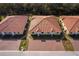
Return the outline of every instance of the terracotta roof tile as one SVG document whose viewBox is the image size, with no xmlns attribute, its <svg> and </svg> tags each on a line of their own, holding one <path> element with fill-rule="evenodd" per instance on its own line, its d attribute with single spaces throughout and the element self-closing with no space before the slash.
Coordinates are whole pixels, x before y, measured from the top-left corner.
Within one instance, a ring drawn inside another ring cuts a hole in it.
<svg viewBox="0 0 79 59">
<path fill-rule="evenodd" d="M 62 16 L 65 26 L 67 27 L 70 32 L 78 32 L 79 30 L 78 26 L 79 28 L 79 16 Z M 74 39 L 72 42 L 73 46 L 76 51 L 79 51 L 79 45 L 78 47 L 79 43 L 79 40 Z"/>
<path fill-rule="evenodd" d="M 35 32 L 37 29 L 40 29 L 41 32 L 51 32 L 51 29 L 54 30 L 54 32 L 61 32 L 61 30 L 59 24 L 57 23 L 56 18 L 55 16 L 48 16 L 46 17 L 46 16 L 40 16 L 38 17 L 36 16 L 36 18 L 34 20 L 31 21 L 30 30 L 28 31 Z M 40 18 L 39 18 L 40 17 Z M 41 19 L 40 19 L 41 18 Z"/>
<path fill-rule="evenodd" d="M 34 19 L 31 22 L 30 28 L 32 29 L 30 32 L 51 32 L 54 31 L 54 32 L 61 32 L 61 30 L 59 24 L 57 23 L 56 18 L 55 16 L 36 16 L 36 17 L 34 17 L 35 19 Z M 41 40 L 38 40 L 38 39 L 37 40 L 31 40 L 29 42 L 28 50 L 30 50 L 30 51 L 61 51 L 64 50 L 64 48 L 61 41 L 60 42 L 56 42 L 56 40 L 47 40 L 45 42 L 42 42 Z M 41 17 L 39 18 L 39 17 Z M 40 19 L 40 18 L 42 18 Z M 33 26 L 33 27 L 32 27 Z"/>
<path fill-rule="evenodd" d="M 72 31 L 72 29 L 76 23 L 77 21 L 78 23 L 79 17 L 79 16 L 60 16 L 63 18 L 63 22 L 64 22 L 66 27 L 67 27 L 69 31 Z"/>
<path fill-rule="evenodd" d="M 2 23 L 0 24 L 0 32 L 20 32 L 23 33 L 24 30 L 24 28 L 27 22 L 27 16 L 7 16 L 7 18 L 3 20 Z M 5 22 L 4 20 L 6 20 Z M 3 21 L 4 21 L 4 22 Z"/>
<path fill-rule="evenodd" d="M 46 42 L 41 42 L 41 40 L 30 40 L 29 43 L 28 50 L 31 51 L 64 51 L 64 48 L 61 41 L 59 42 L 54 41 L 56 40 L 46 40 Z"/>
<path fill-rule="evenodd" d="M 14 51 L 19 49 L 20 41 L 22 40 L 1 40 L 0 38 L 0 51 Z"/>
<path fill-rule="evenodd" d="M 0 24 L 0 32 L 18 32 L 23 33 L 25 25 L 26 25 L 27 21 L 27 16 L 7 16 Z M 19 49 L 20 41 L 22 40 L 18 39 L 17 40 L 15 39 L 4 39 L 6 40 L 0 39 L 0 51 L 3 50 L 3 51 L 10 50 L 8 51 L 13 50 L 18 50 Z"/>
</svg>

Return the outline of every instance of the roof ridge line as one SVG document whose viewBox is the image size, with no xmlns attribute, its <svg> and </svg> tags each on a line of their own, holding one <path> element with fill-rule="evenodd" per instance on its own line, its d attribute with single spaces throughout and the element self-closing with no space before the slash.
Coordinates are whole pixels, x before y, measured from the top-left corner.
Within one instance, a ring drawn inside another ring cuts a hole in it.
<svg viewBox="0 0 79 59">
<path fill-rule="evenodd" d="M 46 17 L 45 18 L 41 20 L 38 24 L 33 27 L 30 31 L 33 29 L 43 21 Z"/>
<path fill-rule="evenodd" d="M 54 26 L 54 24 L 47 20 L 49 22 L 53 25 L 54 28 L 52 29 L 58 28 Z M 56 19 L 56 21 L 57 21 L 57 20 Z M 59 25 L 59 24 L 58 23 L 58 25 Z M 55 31 L 55 30 L 54 29 L 54 31 Z"/>
<path fill-rule="evenodd" d="M 45 16 L 47 17 L 43 17 L 45 18 L 41 20 L 38 24 L 33 27 L 30 31 L 36 27 L 38 25 L 45 19 L 49 17 L 52 17 L 50 16 Z"/>
</svg>

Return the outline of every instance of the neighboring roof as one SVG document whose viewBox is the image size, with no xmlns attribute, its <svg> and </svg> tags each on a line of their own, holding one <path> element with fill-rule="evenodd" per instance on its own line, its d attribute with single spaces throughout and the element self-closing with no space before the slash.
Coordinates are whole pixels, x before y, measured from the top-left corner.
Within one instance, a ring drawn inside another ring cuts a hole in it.
<svg viewBox="0 0 79 59">
<path fill-rule="evenodd" d="M 53 32 L 51 31 L 57 32 L 61 32 L 61 30 L 59 25 L 57 21 L 55 16 L 33 16 L 34 19 L 32 20 L 30 26 L 30 30 L 28 31 L 33 32 Z M 51 39 L 53 40 L 47 39 L 49 40 L 45 39 L 47 41 L 43 42 L 40 40 L 39 39 L 33 40 L 32 41 L 30 38 L 29 42 L 28 46 L 29 44 L 28 49 L 30 51 L 63 51 L 64 49 L 64 48 L 61 41 L 60 42 L 56 42 L 56 40 Z M 43 40 L 43 39 L 42 38 L 42 40 Z"/>
<path fill-rule="evenodd" d="M 51 32 L 52 31 L 57 32 L 61 32 L 60 26 L 59 25 L 57 21 L 55 16 L 35 16 L 37 17 L 33 16 L 34 19 L 32 20 L 30 26 L 29 31 L 34 32 L 38 32 L 36 31 L 41 32 Z"/>
<path fill-rule="evenodd" d="M 68 29 L 70 32 L 78 32 L 79 30 L 78 26 L 79 28 L 79 16 L 61 16 L 63 19 L 65 25 Z M 72 39 L 72 44 L 75 50 L 75 51 L 79 51 L 79 40 L 78 39 L 76 40 L 75 38 L 73 41 Z"/>
<path fill-rule="evenodd" d="M 0 32 L 19 32 L 23 34 L 26 23 L 27 23 L 28 17 L 26 16 L 16 15 L 18 16 L 8 16 L 0 22 Z M 6 38 L 4 39 L 0 39 L 0 51 L 3 51 L 1 50 L 6 51 L 8 50 L 9 51 L 14 51 L 19 49 L 19 44 L 20 46 L 21 39 L 9 39 L 11 38 L 7 39 Z"/>
<path fill-rule="evenodd" d="M 73 48 L 74 46 L 75 51 L 79 51 L 79 40 L 73 40 L 72 42 Z"/>
<path fill-rule="evenodd" d="M 33 31 L 31 30 L 40 23 L 43 19 L 47 17 L 48 16 L 32 16 L 32 20 L 30 26 L 29 31 Z"/>
<path fill-rule="evenodd" d="M 0 32 L 18 32 L 23 33 L 25 26 L 27 22 L 27 18 L 29 17 L 26 16 L 8 16 L 1 22 L 0 23 Z"/>
<path fill-rule="evenodd" d="M 58 42 L 55 41 L 57 40 L 46 40 L 46 42 L 42 42 L 41 40 L 30 40 L 28 46 L 29 44 L 28 49 L 28 51 L 64 51 L 64 48 L 62 44 L 62 41 Z"/>
<path fill-rule="evenodd" d="M 14 39 L 8 40 L 1 40 L 0 38 L 0 51 L 18 51 L 19 49 L 19 47 L 21 40 L 12 40 Z"/>
<path fill-rule="evenodd" d="M 79 16 L 61 16 L 63 20 L 63 22 L 64 22 L 66 27 L 67 27 L 70 32 L 77 32 L 79 25 Z"/>
</svg>

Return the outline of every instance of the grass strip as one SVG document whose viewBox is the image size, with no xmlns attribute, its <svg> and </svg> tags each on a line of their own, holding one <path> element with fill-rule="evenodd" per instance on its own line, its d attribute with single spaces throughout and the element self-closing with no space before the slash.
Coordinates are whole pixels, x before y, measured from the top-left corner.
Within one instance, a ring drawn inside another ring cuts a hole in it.
<svg viewBox="0 0 79 59">
<path fill-rule="evenodd" d="M 24 51 L 28 49 L 28 42 L 29 40 L 25 38 L 23 40 L 22 38 L 19 48 L 20 51 Z"/>
</svg>

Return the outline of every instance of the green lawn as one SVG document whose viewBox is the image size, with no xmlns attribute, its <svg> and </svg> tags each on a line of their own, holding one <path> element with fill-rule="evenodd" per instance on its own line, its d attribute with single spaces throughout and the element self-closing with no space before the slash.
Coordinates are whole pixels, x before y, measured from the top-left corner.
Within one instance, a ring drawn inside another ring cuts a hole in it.
<svg viewBox="0 0 79 59">
<path fill-rule="evenodd" d="M 28 49 L 28 41 L 30 40 L 26 39 L 22 39 L 19 47 L 20 52 L 22 49 L 24 51 Z"/>
<path fill-rule="evenodd" d="M 74 48 L 71 41 L 71 37 L 70 39 L 68 36 L 63 40 L 62 41 L 63 45 L 66 51 L 74 51 Z"/>
<path fill-rule="evenodd" d="M 0 16 L 0 21 L 2 21 L 5 17 L 6 16 Z"/>
</svg>

